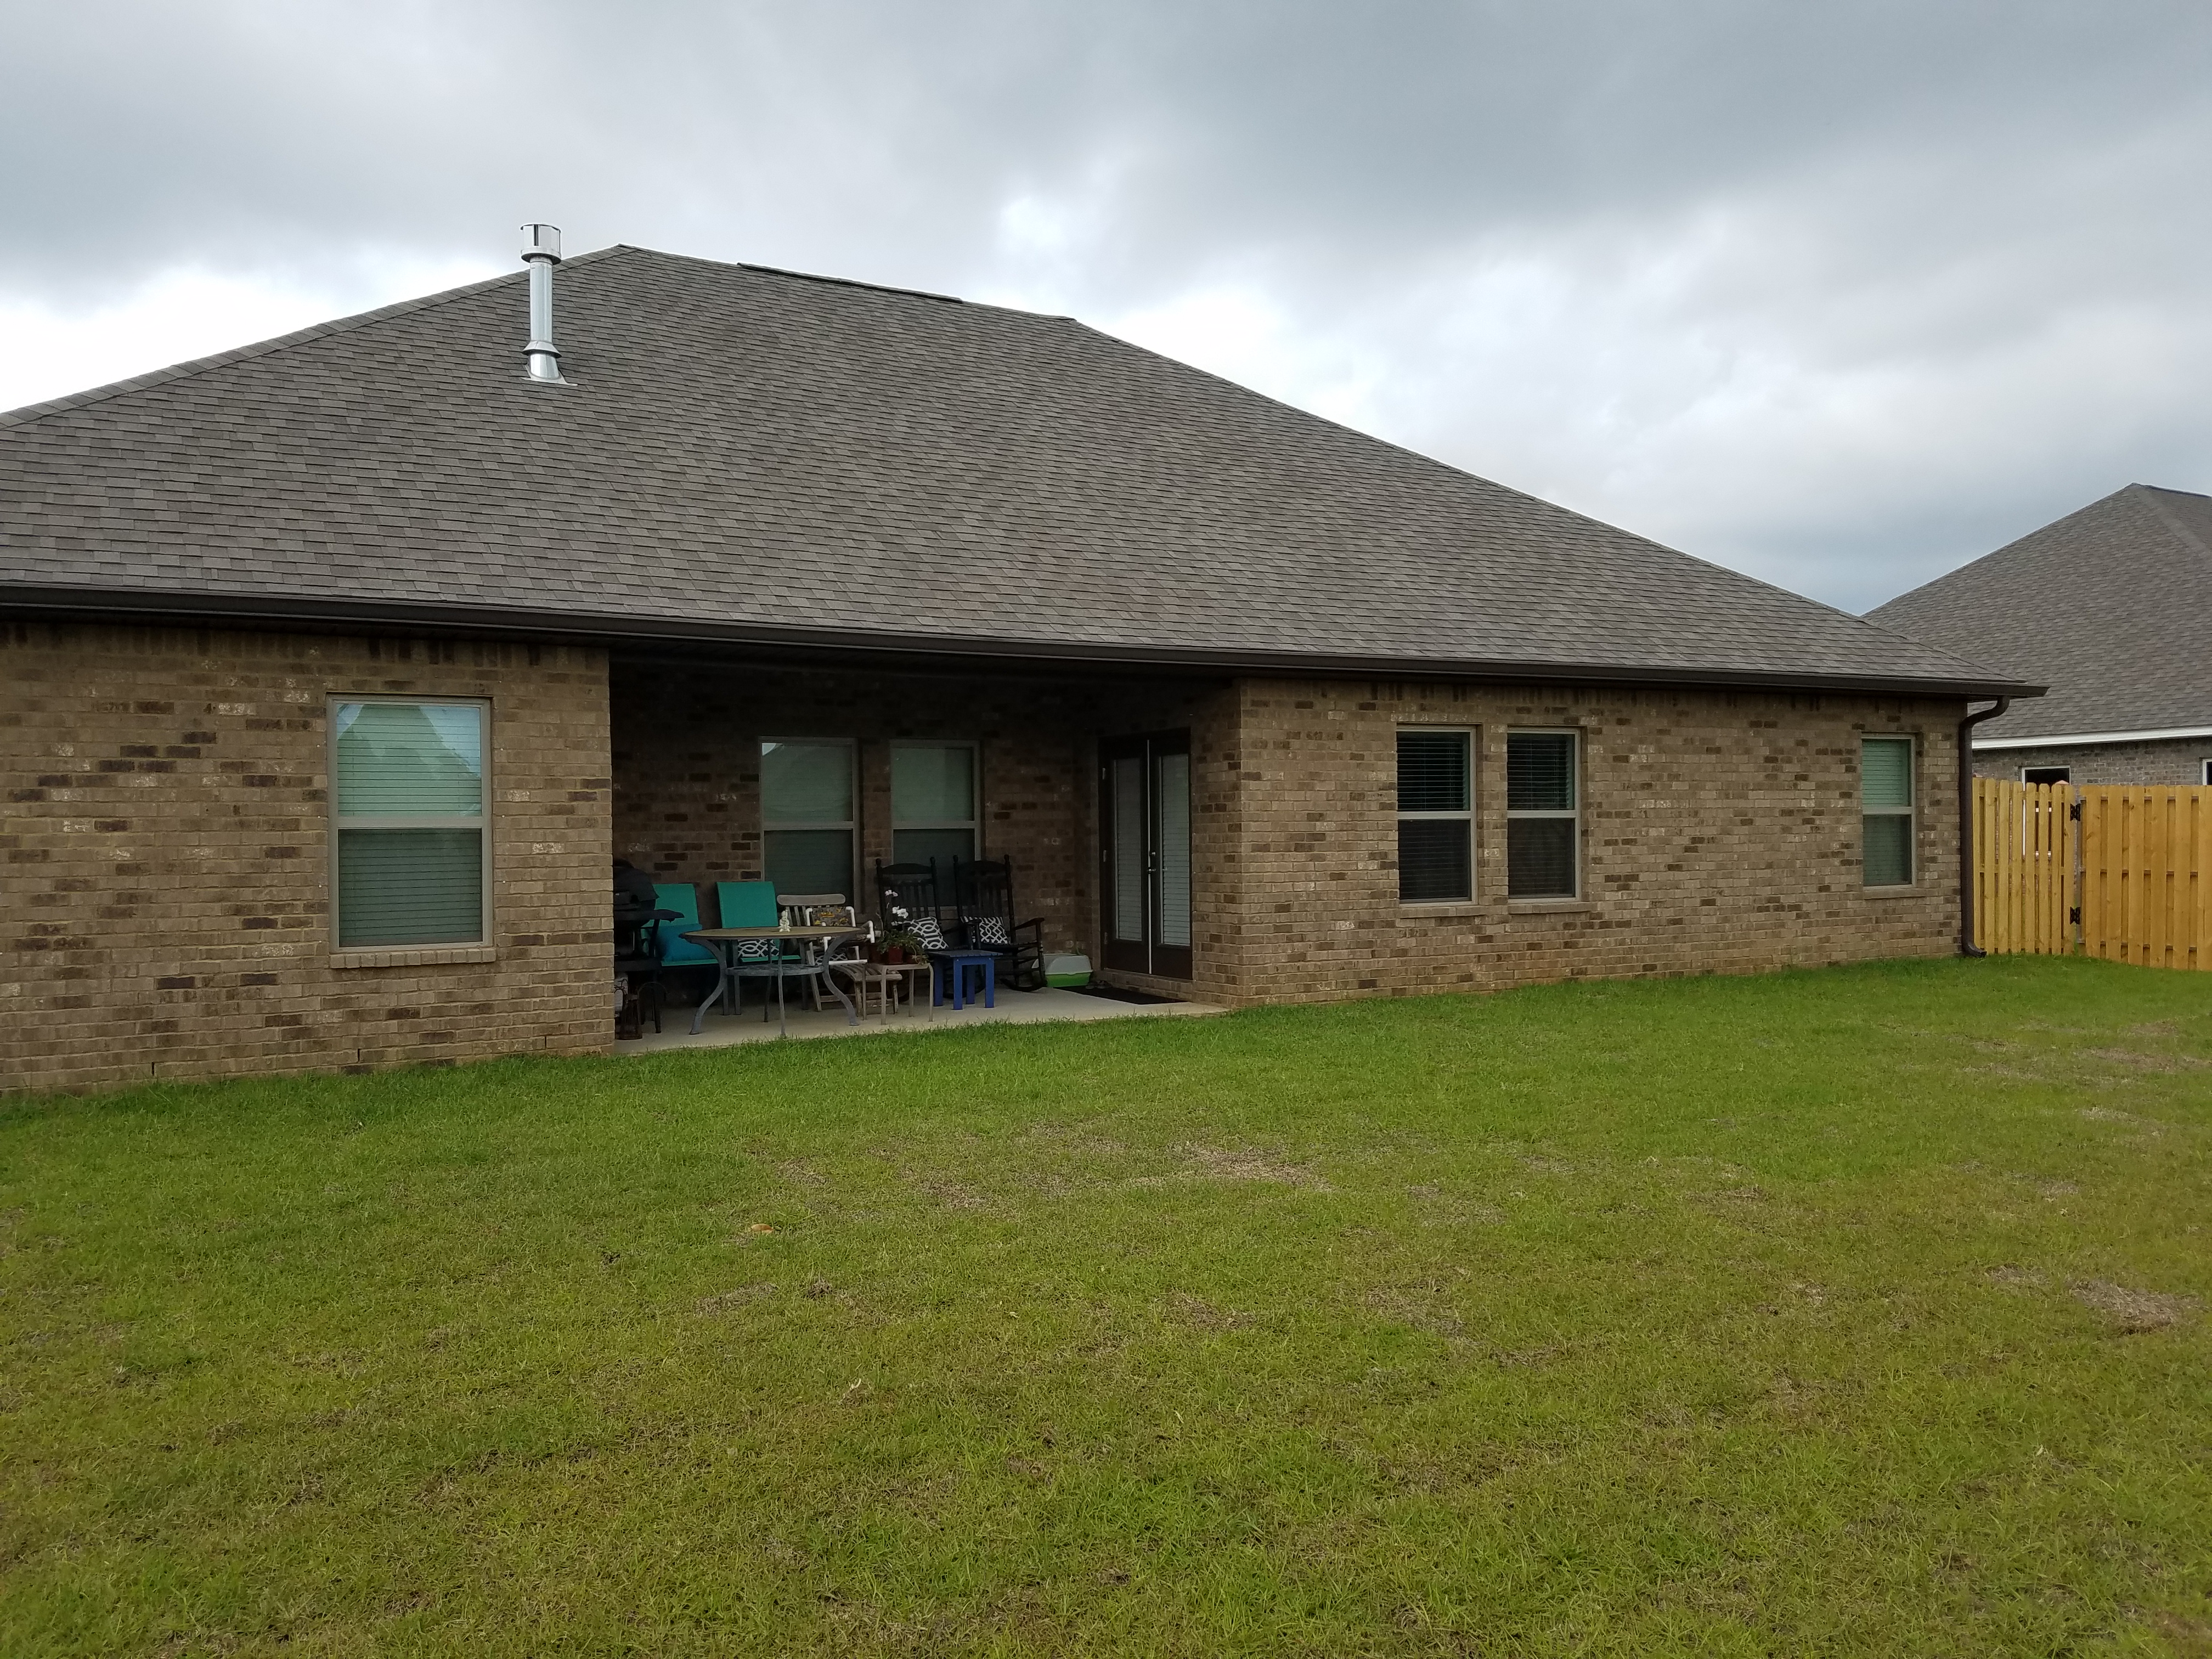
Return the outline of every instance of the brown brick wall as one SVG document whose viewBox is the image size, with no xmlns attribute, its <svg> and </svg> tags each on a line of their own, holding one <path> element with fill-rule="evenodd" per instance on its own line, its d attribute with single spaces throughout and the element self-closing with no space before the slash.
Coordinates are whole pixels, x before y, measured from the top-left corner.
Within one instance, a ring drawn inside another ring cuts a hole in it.
<svg viewBox="0 0 2212 1659">
<path fill-rule="evenodd" d="M 2070 767 L 2073 784 L 2164 784 L 2204 785 L 2206 763 L 2212 761 L 2212 738 L 2096 744 L 2074 744 L 1977 752 L 1974 763 L 1975 775 L 2019 781 L 2022 768 L 2063 766 Z"/>
<path fill-rule="evenodd" d="M 118 627 L 0 623 L 0 851 L 5 966 L 0 966 L 0 1091 L 74 1088 L 174 1078 L 365 1067 L 514 1052 L 603 1052 L 610 1042 L 606 666 L 598 650 L 496 643 Z M 474 957 L 374 967 L 337 966 L 329 933 L 327 704 L 334 693 L 489 698 L 492 704 L 493 941 Z"/>
<path fill-rule="evenodd" d="M 1724 971 L 1949 951 L 1955 926 L 1954 703 L 1747 693 L 959 676 L 617 661 L 589 650 L 508 644 L 17 624 L 3 632 L 7 967 L 0 975 L 0 1086 L 18 1090 L 605 1048 L 610 1033 L 606 862 L 611 849 L 666 879 L 707 884 L 759 875 L 757 742 L 763 735 L 858 739 L 864 864 L 890 854 L 889 742 L 900 738 L 975 740 L 981 750 L 986 853 L 1014 857 L 1021 912 L 1045 917 L 1048 945 L 1098 959 L 1096 743 L 1100 737 L 1188 727 L 1194 761 L 1194 980 L 1184 985 L 1113 977 L 1230 1005 L 1482 988 L 1573 976 Z M 328 939 L 326 702 L 361 693 L 488 697 L 494 703 L 495 941 L 483 959 L 342 967 Z M 1463 906 L 1403 907 L 1396 892 L 1395 730 L 1407 722 L 1463 726 L 1477 732 L 1476 898 Z M 1504 734 L 1512 726 L 1572 726 L 1583 732 L 1584 900 L 1562 907 L 1504 899 Z M 1869 896 L 1859 881 L 1858 738 L 1893 732 L 1920 738 L 1919 884 L 1905 896 Z"/>
<path fill-rule="evenodd" d="M 1242 829 L 1231 877 L 1213 891 L 1207 930 L 1224 938 L 1204 994 L 1235 1003 L 1486 988 L 1569 977 L 1731 971 L 1951 951 L 1956 934 L 1956 703 L 1749 693 L 1593 690 L 1250 681 L 1241 687 Z M 1395 732 L 1407 722 L 1476 729 L 1476 899 L 1466 906 L 1407 907 L 1396 897 Z M 1583 733 L 1583 902 L 1571 905 L 1509 903 L 1505 897 L 1504 737 L 1515 726 L 1577 727 Z M 1862 735 L 1899 732 L 1919 737 L 1917 884 L 1905 896 L 1870 896 L 1861 884 L 1856 746 Z"/>
</svg>

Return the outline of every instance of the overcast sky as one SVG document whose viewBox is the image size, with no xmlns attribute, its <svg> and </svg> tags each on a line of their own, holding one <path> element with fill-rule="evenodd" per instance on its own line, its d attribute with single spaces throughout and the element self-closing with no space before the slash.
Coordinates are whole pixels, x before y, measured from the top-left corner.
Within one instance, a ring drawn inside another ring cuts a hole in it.
<svg viewBox="0 0 2212 1659">
<path fill-rule="evenodd" d="M 1161 0 L 1092 3 L 497 0 L 0 0 L 0 408 L 25 403 L 513 267 L 520 220 L 553 220 L 573 252 L 616 241 L 864 278 L 1067 313 L 1358 427 L 1849 609 L 1862 610 L 2130 481 L 2212 491 L 2212 8 L 2201 0 L 1523 0 L 1523 3 Z"/>
</svg>

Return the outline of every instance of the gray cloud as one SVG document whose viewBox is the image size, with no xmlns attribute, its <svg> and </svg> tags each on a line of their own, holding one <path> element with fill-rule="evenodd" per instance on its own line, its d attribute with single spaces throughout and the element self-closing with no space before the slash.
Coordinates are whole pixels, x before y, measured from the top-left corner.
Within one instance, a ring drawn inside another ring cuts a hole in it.
<svg viewBox="0 0 2212 1659">
<path fill-rule="evenodd" d="M 2212 343 L 2197 293 L 2210 248 L 2199 176 L 2212 131 L 2212 15 L 2196 4 L 1576 0 L 1536 4 L 721 5 L 701 3 L 15 3 L 0 15 L 0 295 L 64 308 L 113 303 L 180 266 L 313 289 L 338 310 L 379 301 L 404 261 L 508 263 L 520 217 L 556 217 L 579 248 L 619 239 L 1066 309 L 1449 459 L 1856 609 L 2132 478 L 2212 488 L 2212 416 L 2201 406 Z"/>
</svg>

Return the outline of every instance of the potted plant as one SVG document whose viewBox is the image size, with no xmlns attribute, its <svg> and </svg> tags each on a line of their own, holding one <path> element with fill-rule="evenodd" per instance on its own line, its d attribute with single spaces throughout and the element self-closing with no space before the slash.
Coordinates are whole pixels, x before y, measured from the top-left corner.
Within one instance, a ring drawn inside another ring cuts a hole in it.
<svg viewBox="0 0 2212 1659">
<path fill-rule="evenodd" d="M 888 933 L 883 947 L 882 961 L 894 964 L 926 960 L 926 952 L 919 939 L 910 930 L 896 929 Z"/>
</svg>

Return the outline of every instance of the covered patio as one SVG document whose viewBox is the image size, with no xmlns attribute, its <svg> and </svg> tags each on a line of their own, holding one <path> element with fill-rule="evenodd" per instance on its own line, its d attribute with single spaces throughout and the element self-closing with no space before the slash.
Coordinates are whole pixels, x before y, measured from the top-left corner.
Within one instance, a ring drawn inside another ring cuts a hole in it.
<svg viewBox="0 0 2212 1659">
<path fill-rule="evenodd" d="M 616 658 L 610 668 L 614 853 L 661 884 L 689 890 L 701 927 L 717 927 L 728 884 L 768 884 L 778 893 L 842 893 L 884 933 L 880 866 L 934 863 L 948 918 L 956 901 L 952 871 L 985 860 L 1011 866 L 1012 922 L 1031 923 L 1044 956 L 1087 957 L 1097 983 L 1173 1000 L 1150 1005 L 1000 983 L 994 1008 L 907 1008 L 851 1026 L 842 1007 L 818 1014 L 803 987 L 786 1010 L 791 1036 L 1150 1015 L 1200 1006 L 1195 918 L 1206 908 L 1212 879 L 1203 799 L 1213 757 L 1234 725 L 1231 687 L 1224 681 L 1042 671 L 1036 665 L 879 665 L 702 651 L 694 658 Z M 694 1036 L 688 1007 L 660 1035 L 622 1042 L 622 1053 L 775 1036 L 751 987 L 743 1018 L 712 1008 Z M 669 1007 L 702 994 L 712 969 L 681 975 Z"/>
</svg>

